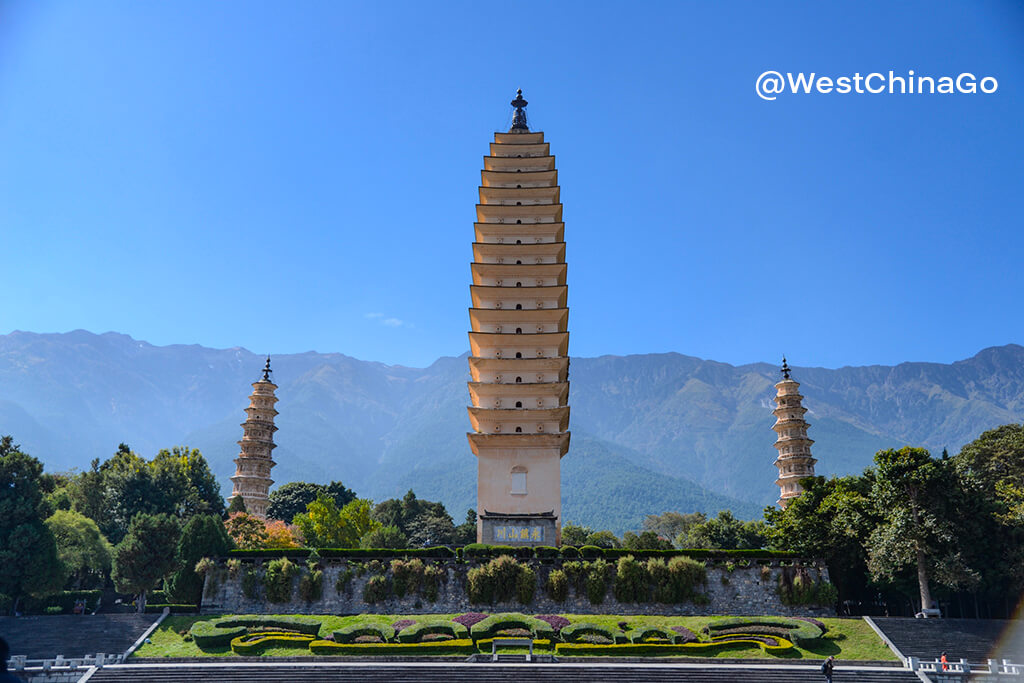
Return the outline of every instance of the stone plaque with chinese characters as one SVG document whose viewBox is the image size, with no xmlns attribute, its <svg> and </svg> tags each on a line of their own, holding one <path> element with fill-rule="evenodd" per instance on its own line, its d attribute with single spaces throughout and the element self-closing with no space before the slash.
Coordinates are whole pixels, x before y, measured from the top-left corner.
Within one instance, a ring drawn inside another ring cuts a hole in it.
<svg viewBox="0 0 1024 683">
<path fill-rule="evenodd" d="M 493 540 L 498 543 L 517 542 L 544 542 L 544 527 L 540 525 L 514 525 L 506 524 L 504 525 L 495 525 L 493 528 L 494 536 Z"/>
</svg>

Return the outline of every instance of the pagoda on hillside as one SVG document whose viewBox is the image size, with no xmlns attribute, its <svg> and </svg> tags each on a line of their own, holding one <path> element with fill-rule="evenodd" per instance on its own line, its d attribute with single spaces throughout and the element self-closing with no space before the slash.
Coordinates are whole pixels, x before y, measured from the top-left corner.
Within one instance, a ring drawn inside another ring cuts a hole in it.
<svg viewBox="0 0 1024 683">
<path fill-rule="evenodd" d="M 564 230 L 555 162 L 542 132 L 529 131 L 522 90 L 511 103 L 515 110 L 510 132 L 496 133 L 484 160 L 473 249 L 470 321 L 470 423 L 469 442 L 478 462 L 477 542 L 503 544 L 558 545 L 561 525 L 560 460 L 569 448 L 568 319 Z"/>
<path fill-rule="evenodd" d="M 801 406 L 803 397 L 799 392 L 799 383 L 790 378 L 791 369 L 783 357 L 782 373 L 784 378 L 775 385 L 777 392 L 775 399 L 777 406 L 773 413 L 776 417 L 776 422 L 773 427 L 778 436 L 775 446 L 778 452 L 774 465 L 779 469 L 779 476 L 775 483 L 780 487 L 780 497 L 777 503 L 784 509 L 790 500 L 800 495 L 803 490 L 799 483 L 800 478 L 815 476 L 814 466 L 817 461 L 811 456 L 811 444 L 815 443 L 807 435 L 808 424 L 804 418 L 807 409 Z"/>
<path fill-rule="evenodd" d="M 274 393 L 277 387 L 271 380 L 270 358 L 268 355 L 261 379 L 252 384 L 253 392 L 250 397 L 250 406 L 246 408 L 247 418 L 241 425 L 243 429 L 243 437 L 238 443 L 242 451 L 236 459 L 236 474 L 230 478 L 233 483 L 233 492 L 229 499 L 241 497 L 248 513 L 261 517 L 266 517 L 269 489 L 273 482 L 269 474 L 276 463 L 272 460 L 272 451 L 276 446 L 273 441 L 273 434 L 278 430 L 273 421 L 278 412 L 274 407 L 277 400 Z"/>
</svg>

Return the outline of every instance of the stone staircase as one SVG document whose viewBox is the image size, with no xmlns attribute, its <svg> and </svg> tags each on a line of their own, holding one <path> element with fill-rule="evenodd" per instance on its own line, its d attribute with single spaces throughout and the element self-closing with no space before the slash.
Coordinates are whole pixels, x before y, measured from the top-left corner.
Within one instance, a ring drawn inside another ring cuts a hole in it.
<svg viewBox="0 0 1024 683">
<path fill-rule="evenodd" d="M 44 659 L 62 655 L 66 658 L 77 658 L 98 653 L 116 654 L 125 652 L 159 616 L 155 614 L 140 615 L 134 614 L 60 615 L 9 617 L 0 617 L 0 635 L 9 643 L 11 655 L 23 655 L 31 659 Z"/>
<path fill-rule="evenodd" d="M 924 660 L 936 660 L 944 650 L 951 662 L 962 658 L 974 663 L 983 663 L 989 658 L 1005 658 L 1018 662 L 1024 654 L 1024 620 L 936 619 L 894 618 L 872 617 L 873 621 L 901 652 L 906 657 L 912 656 Z"/>
<path fill-rule="evenodd" d="M 823 679 L 817 664 L 770 666 L 675 664 L 585 664 L 571 663 L 549 664 L 440 664 L 402 663 L 384 664 L 348 663 L 272 663 L 225 662 L 216 664 L 185 664 L 167 665 L 129 664 L 106 667 L 97 671 L 88 679 L 88 683 L 125 683 L 138 681 L 152 683 L 257 683 L 300 680 L 306 683 L 332 683 L 355 681 L 362 683 L 394 683 L 398 681 L 415 681 L 419 683 L 450 683 L 454 681 L 530 683 L 536 681 L 548 683 L 579 683 L 585 681 L 613 681 L 619 683 L 820 683 Z M 833 679 L 835 683 L 920 683 L 920 679 L 909 670 L 892 667 L 845 668 L 838 666 Z"/>
</svg>

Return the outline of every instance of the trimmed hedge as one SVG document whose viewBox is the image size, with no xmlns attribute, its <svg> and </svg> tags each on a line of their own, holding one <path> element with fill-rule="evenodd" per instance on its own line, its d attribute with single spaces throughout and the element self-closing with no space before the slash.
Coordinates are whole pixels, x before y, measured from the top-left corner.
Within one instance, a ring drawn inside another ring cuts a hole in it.
<svg viewBox="0 0 1024 683">
<path fill-rule="evenodd" d="M 102 590 L 81 590 L 77 591 L 64 591 L 42 598 L 27 597 L 23 600 L 21 609 L 27 614 L 45 614 L 48 607 L 60 607 L 60 613 L 72 614 L 76 601 L 81 600 L 85 601 L 86 611 L 91 611 L 95 609 L 102 594 Z"/>
<path fill-rule="evenodd" d="M 145 609 L 145 613 L 161 613 L 164 608 L 169 608 L 170 614 L 194 614 L 199 612 L 199 608 L 194 604 L 188 603 L 184 604 L 172 603 L 147 603 Z"/>
<path fill-rule="evenodd" d="M 621 630 L 608 628 L 589 622 L 577 622 L 565 627 L 561 629 L 560 634 L 561 639 L 567 643 L 577 642 L 579 638 L 585 635 L 595 635 L 604 637 L 616 644 L 621 644 L 627 641 L 626 635 Z"/>
<path fill-rule="evenodd" d="M 549 639 L 535 639 L 533 642 L 534 650 L 549 651 L 554 649 L 554 643 Z M 484 653 L 490 653 L 492 649 L 492 643 L 495 638 L 487 638 L 476 641 L 476 646 L 478 651 Z"/>
<path fill-rule="evenodd" d="M 747 633 L 752 634 L 761 634 L 782 637 L 799 645 L 803 645 L 822 636 L 825 631 L 817 624 L 799 619 L 783 617 L 724 617 L 713 620 L 704 630 L 711 636 Z"/>
<path fill-rule="evenodd" d="M 316 640 L 310 643 L 309 648 L 314 654 L 323 655 L 390 656 L 425 655 L 465 655 L 472 654 L 476 651 L 472 639 L 458 639 L 454 640 L 422 643 L 396 643 L 380 644 L 376 643 L 356 644 L 342 644 L 324 640 Z"/>
<path fill-rule="evenodd" d="M 315 617 L 242 615 L 211 620 L 194 622 L 189 631 L 197 646 L 201 648 L 229 645 L 232 639 L 246 634 L 249 628 L 273 628 L 317 636 L 321 625 L 320 620 Z"/>
<path fill-rule="evenodd" d="M 767 654 L 780 654 L 785 650 L 792 648 L 792 644 L 786 641 L 778 646 L 771 646 L 761 642 L 752 640 L 732 640 L 707 643 L 663 644 L 648 643 L 642 644 L 631 644 L 597 645 L 581 643 L 560 643 L 555 646 L 556 655 L 569 656 L 585 655 L 612 656 L 641 656 L 645 655 L 662 656 L 676 655 L 705 656 L 718 652 L 733 649 L 745 649 L 756 646 Z"/>
<path fill-rule="evenodd" d="M 392 549 L 388 548 L 376 549 L 350 548 L 322 548 L 316 549 L 321 558 L 398 558 L 413 557 L 443 559 L 453 559 L 457 557 L 457 552 L 450 548 L 442 546 L 423 548 Z M 280 557 L 299 558 L 307 558 L 313 550 L 308 548 L 291 548 L 289 549 L 280 549 L 232 550 L 227 553 L 227 557 L 238 558 L 276 558 Z"/>
<path fill-rule="evenodd" d="M 555 557 L 550 546 L 508 546 L 481 544 L 470 544 L 455 550 L 444 546 L 400 549 L 325 548 L 316 549 L 321 558 L 347 558 L 372 559 L 411 558 L 416 557 L 438 559 L 490 559 L 506 553 L 522 560 L 537 557 L 543 559 Z M 595 546 L 585 546 L 578 548 L 571 546 L 563 546 L 557 549 L 557 556 L 567 559 L 576 559 L 582 556 L 587 559 L 603 558 L 612 562 L 626 555 L 632 555 L 638 559 L 684 556 L 696 559 L 724 560 L 742 558 L 761 560 L 802 558 L 805 554 L 792 551 L 700 549 L 682 549 L 660 550 L 654 549 L 634 550 L 622 548 L 602 548 Z M 233 558 L 273 558 L 284 557 L 305 559 L 313 551 L 308 548 L 232 550 L 226 556 Z"/>
<path fill-rule="evenodd" d="M 308 649 L 308 645 L 315 640 L 316 636 L 308 634 L 300 634 L 285 632 L 265 632 L 251 636 L 245 635 L 234 638 L 230 643 L 231 650 L 237 654 L 260 656 L 267 647 L 299 647 L 303 649 Z"/>
<path fill-rule="evenodd" d="M 435 634 L 443 634 L 451 636 L 453 639 L 460 640 L 469 638 L 469 630 L 463 625 L 453 621 L 432 620 L 416 623 L 408 626 L 397 633 L 397 640 L 401 643 L 414 643 L 421 642 L 424 636 Z"/>
<path fill-rule="evenodd" d="M 626 633 L 626 637 L 630 643 L 641 644 L 645 639 L 653 637 L 661 638 L 666 640 L 671 644 L 677 644 L 680 634 L 668 628 L 652 625 L 642 625 Z"/>
<path fill-rule="evenodd" d="M 477 544 L 467 544 L 462 549 L 462 559 L 467 560 L 474 560 L 493 559 L 501 556 L 506 555 L 519 559 L 530 559 L 534 557 L 534 549 L 529 546 L 515 546 L 499 545 Z"/>
<path fill-rule="evenodd" d="M 531 631 L 534 640 L 547 639 L 554 639 L 554 629 L 548 622 L 518 613 L 506 613 L 492 615 L 474 624 L 470 631 L 470 635 L 474 641 L 496 637 L 499 631 L 507 629 L 519 628 Z"/>
<path fill-rule="evenodd" d="M 388 625 L 365 622 L 361 622 L 333 631 L 334 640 L 339 643 L 354 643 L 356 639 L 361 636 L 378 636 L 385 643 L 394 641 L 396 632 L 394 628 Z"/>
</svg>

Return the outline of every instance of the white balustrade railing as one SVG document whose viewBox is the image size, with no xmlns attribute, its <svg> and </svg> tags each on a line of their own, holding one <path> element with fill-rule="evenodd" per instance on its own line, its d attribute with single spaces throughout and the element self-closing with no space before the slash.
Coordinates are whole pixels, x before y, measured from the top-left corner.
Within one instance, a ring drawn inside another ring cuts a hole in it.
<svg viewBox="0 0 1024 683">
<path fill-rule="evenodd" d="M 8 669 L 17 672 L 22 672 L 39 670 L 44 672 L 57 671 L 74 671 L 80 669 L 87 669 L 92 667 L 101 668 L 105 665 L 119 664 L 124 662 L 124 654 L 114 654 L 98 653 L 94 655 L 87 655 L 83 657 L 67 658 L 60 654 L 53 658 L 41 659 L 30 659 L 23 655 L 16 655 L 9 658 Z"/>
<path fill-rule="evenodd" d="M 1024 676 L 1024 664 L 1013 663 L 1005 659 L 1000 660 L 990 659 L 983 663 L 970 663 L 965 659 L 943 662 L 939 659 L 931 660 L 925 660 L 915 657 L 906 657 L 906 666 L 913 671 L 920 671 L 931 675 L 932 680 L 939 681 L 947 680 L 954 681 L 966 680 L 967 676 L 972 674 L 1010 676 Z"/>
</svg>

